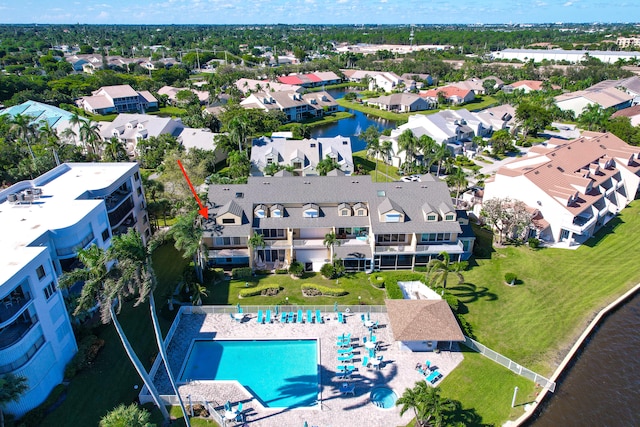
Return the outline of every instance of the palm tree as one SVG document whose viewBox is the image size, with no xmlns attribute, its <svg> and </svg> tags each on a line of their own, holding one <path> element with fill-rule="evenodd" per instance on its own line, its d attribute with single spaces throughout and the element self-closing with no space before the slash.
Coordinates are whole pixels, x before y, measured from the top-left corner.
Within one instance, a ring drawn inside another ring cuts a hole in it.
<svg viewBox="0 0 640 427">
<path fill-rule="evenodd" d="M 375 162 L 375 175 L 377 180 L 378 174 L 377 175 L 378 166 L 378 159 L 381 153 L 381 146 L 380 142 L 379 137 L 374 137 L 370 135 L 366 135 L 371 128 L 377 132 L 377 130 L 374 126 L 370 126 L 365 132 L 364 138 L 367 143 L 366 150 L 367 148 L 367 155 L 373 158 Z"/>
<path fill-rule="evenodd" d="M 203 248 L 202 237 L 203 233 L 202 229 L 197 222 L 199 215 L 197 210 L 187 214 L 178 216 L 176 223 L 168 231 L 167 236 L 173 238 L 175 248 L 183 253 L 183 257 L 187 259 L 192 258 L 194 262 L 194 266 L 199 282 L 202 283 L 203 279 L 200 258 L 200 254 Z"/>
<path fill-rule="evenodd" d="M 131 427 L 155 427 L 156 425 L 150 422 L 150 413 L 146 410 L 133 403 L 128 406 L 121 404 L 110 411 L 103 417 L 100 420 L 99 427 L 120 427 L 124 426 Z"/>
<path fill-rule="evenodd" d="M 263 249 L 266 245 L 263 235 L 255 232 L 254 233 L 248 240 L 248 243 L 252 250 L 253 253 L 257 247 Z M 250 259 L 254 258 L 252 253 L 252 255 Z"/>
<path fill-rule="evenodd" d="M 437 167 L 437 172 L 436 176 L 439 177 L 443 162 L 445 162 L 447 158 L 451 156 L 451 154 L 446 144 L 442 143 L 443 144 L 436 144 L 433 155 L 434 155 L 434 162 L 437 162 L 438 166 Z"/>
<path fill-rule="evenodd" d="M 118 162 L 128 160 L 127 153 L 123 143 L 116 137 L 112 136 L 104 146 L 103 161 L 110 162 Z"/>
<path fill-rule="evenodd" d="M 238 144 L 238 150 L 242 152 L 245 140 L 249 133 L 249 128 L 247 122 L 245 118 L 241 116 L 236 116 L 230 121 L 228 125 L 229 131 L 229 138 L 234 141 Z"/>
<path fill-rule="evenodd" d="M 4 427 L 5 423 L 4 418 L 4 411 L 5 405 L 11 402 L 16 402 L 20 399 L 21 395 L 28 390 L 28 383 L 26 378 L 22 376 L 17 376 L 11 373 L 9 373 L 0 377 L 0 427 Z"/>
<path fill-rule="evenodd" d="M 24 143 L 27 144 L 29 152 L 32 158 L 33 164 L 35 170 L 35 164 L 36 160 L 31 144 L 31 139 L 36 137 L 37 131 L 35 126 L 32 122 L 32 118 L 28 116 L 18 114 L 13 117 L 11 121 L 12 125 L 11 128 L 16 134 L 19 140 Z"/>
<path fill-rule="evenodd" d="M 138 268 L 128 264 L 109 270 L 107 266 L 108 258 L 104 250 L 93 244 L 87 249 L 80 249 L 77 255 L 83 266 L 63 275 L 59 281 L 60 287 L 67 288 L 78 282 L 84 282 L 77 306 L 73 313 L 74 317 L 94 307 L 96 303 L 100 303 L 100 310 L 103 323 L 112 322 L 127 354 L 134 367 L 140 376 L 162 414 L 165 420 L 169 421 L 169 415 L 152 380 L 128 340 L 117 318 L 124 297 L 138 290 L 140 295 L 149 294 L 151 287 L 145 283 L 138 288 L 133 277 L 138 274 Z M 114 311 L 114 305 L 117 301 L 118 309 Z M 137 304 L 143 297 L 139 296 Z"/>
<path fill-rule="evenodd" d="M 58 152 L 57 150 L 61 147 L 60 143 L 60 139 L 55 129 L 50 126 L 49 122 L 45 122 L 38 130 L 39 136 L 42 141 L 45 142 L 47 148 L 51 148 L 56 166 L 59 166 L 60 162 L 58 156 Z"/>
<path fill-rule="evenodd" d="M 460 284 L 465 280 L 461 272 L 467 268 L 468 263 L 465 261 L 451 263 L 449 254 L 443 251 L 439 255 L 442 259 L 437 258 L 430 260 L 427 266 L 427 280 L 430 285 L 439 286 L 440 284 L 443 288 L 447 287 L 448 276 L 450 272 L 454 274 L 458 277 Z"/>
<path fill-rule="evenodd" d="M 99 127 L 98 123 L 83 120 L 80 127 L 79 132 L 81 139 L 85 145 L 85 150 L 94 157 L 98 157 L 100 153 L 100 145 L 101 141 L 99 131 Z"/>
<path fill-rule="evenodd" d="M 416 418 L 418 425 L 422 425 L 422 421 L 420 416 L 422 413 L 422 405 L 421 396 L 418 387 L 417 388 L 418 383 L 416 383 L 416 387 L 412 388 L 406 388 L 401 397 L 396 400 L 396 405 L 402 405 L 402 408 L 400 410 L 401 417 L 407 410 L 412 409 Z"/>
<path fill-rule="evenodd" d="M 461 189 L 466 187 L 468 185 L 468 181 L 465 173 L 462 167 L 457 167 L 454 173 L 447 176 L 446 180 L 448 185 L 456 188 L 456 206 L 458 206 L 458 202 L 459 196 Z"/>
<path fill-rule="evenodd" d="M 406 129 L 398 138 L 398 152 L 405 152 L 406 156 L 405 163 L 405 170 L 407 164 L 413 166 L 415 154 L 415 149 L 416 151 L 418 141 L 411 130 L 412 129 Z"/>
<path fill-rule="evenodd" d="M 418 150 L 422 153 L 423 157 L 422 164 L 427 166 L 427 171 L 429 171 L 433 163 L 433 153 L 436 147 L 436 142 L 433 138 L 426 134 L 419 137 L 416 145 Z"/>
<path fill-rule="evenodd" d="M 324 246 L 328 248 L 330 251 L 330 260 L 333 261 L 334 255 L 334 247 L 336 246 L 340 246 L 341 242 L 334 231 L 331 232 L 326 234 L 325 235 L 323 242 Z"/>
<path fill-rule="evenodd" d="M 332 170 L 336 169 L 340 169 L 340 166 L 335 159 L 327 155 L 326 157 L 318 162 L 316 166 L 317 173 L 321 176 L 325 176 Z"/>
<path fill-rule="evenodd" d="M 441 397 L 439 387 L 431 387 L 424 381 L 415 382 L 414 388 L 406 389 L 401 397 L 397 400 L 396 405 L 402 405 L 400 412 L 401 416 L 409 409 L 413 409 L 416 416 L 417 425 L 422 426 L 442 427 L 444 425 L 446 413 L 454 409 L 453 402 L 446 398 Z"/>
<path fill-rule="evenodd" d="M 384 158 L 384 162 L 386 163 L 390 163 L 390 159 L 393 154 L 393 142 L 390 140 L 387 140 L 383 141 L 380 147 L 380 151 Z M 388 174 L 385 174 L 386 177 L 388 177 Z M 387 170 L 388 172 L 388 167 Z"/>
</svg>

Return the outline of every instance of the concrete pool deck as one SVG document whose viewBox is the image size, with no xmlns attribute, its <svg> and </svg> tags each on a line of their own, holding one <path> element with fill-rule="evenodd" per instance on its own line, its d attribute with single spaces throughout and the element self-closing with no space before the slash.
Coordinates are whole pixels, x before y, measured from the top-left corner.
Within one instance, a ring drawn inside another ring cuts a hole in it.
<svg viewBox="0 0 640 427">
<path fill-rule="evenodd" d="M 183 314 L 167 349 L 172 370 L 177 379 L 193 339 L 291 339 L 316 338 L 319 342 L 320 404 L 310 408 L 266 408 L 243 387 L 232 381 L 193 381 L 179 386 L 180 394 L 186 402 L 189 394 L 193 400 L 210 402 L 219 412 L 226 401 L 230 401 L 235 409 L 238 402 L 242 401 L 247 425 L 269 427 L 302 426 L 306 420 L 310 427 L 347 426 L 384 427 L 406 425 L 412 418 L 413 411 L 408 411 L 401 418 L 399 408 L 383 409 L 375 407 L 369 399 L 370 390 L 376 386 L 385 386 L 394 390 L 398 396 L 424 377 L 415 370 L 416 363 L 424 363 L 428 359 L 445 377 L 464 359 L 455 344 L 452 351 L 442 351 L 438 354 L 431 352 L 415 352 L 400 350 L 393 337 L 386 313 L 371 313 L 371 320 L 379 321 L 380 327 L 374 332 L 379 342 L 378 354 L 383 356 L 384 365 L 379 370 L 363 367 L 361 363 L 362 357 L 368 353 L 363 344 L 362 337 L 369 336 L 369 331 L 362 323 L 358 314 L 353 313 L 346 316 L 346 324 L 337 323 L 334 313 L 324 312 L 325 324 L 282 324 L 278 322 L 269 324 L 257 324 L 255 314 L 248 314 L 244 322 L 235 322 L 228 314 Z M 356 356 L 352 363 L 358 368 L 349 382 L 355 384 L 355 394 L 341 395 L 340 388 L 344 381 L 336 377 L 337 355 L 336 338 L 343 333 L 351 333 L 352 343 Z M 158 369 L 154 381 L 161 395 L 171 395 L 172 391 L 164 369 Z"/>
</svg>

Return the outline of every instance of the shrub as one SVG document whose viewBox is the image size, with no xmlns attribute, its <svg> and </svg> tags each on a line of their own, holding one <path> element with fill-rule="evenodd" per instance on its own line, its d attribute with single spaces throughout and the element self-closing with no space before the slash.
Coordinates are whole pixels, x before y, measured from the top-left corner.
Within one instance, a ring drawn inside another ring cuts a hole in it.
<svg viewBox="0 0 640 427">
<path fill-rule="evenodd" d="M 58 402 L 58 400 L 63 399 L 66 391 L 66 385 L 60 384 L 55 386 L 51 392 L 47 397 L 42 404 L 27 412 L 16 425 L 20 427 L 37 427 L 41 425 L 50 408 Z"/>
<path fill-rule="evenodd" d="M 303 264 L 297 261 L 293 261 L 290 266 L 288 272 L 292 275 L 300 277 L 304 272 L 304 268 Z"/>
<path fill-rule="evenodd" d="M 385 287 L 385 282 L 383 277 L 379 276 L 371 276 L 371 282 L 375 287 L 380 289 Z"/>
<path fill-rule="evenodd" d="M 326 263 L 321 267 L 320 272 L 325 278 L 330 279 L 334 278 L 335 276 L 335 269 L 333 265 L 334 264 Z"/>
<path fill-rule="evenodd" d="M 458 313 L 460 305 L 460 303 L 459 299 L 455 296 L 449 293 L 445 293 L 444 297 L 443 297 L 447 302 L 454 313 Z"/>
<path fill-rule="evenodd" d="M 286 269 L 277 269 L 275 270 L 275 274 L 287 274 L 289 272 L 288 269 L 284 268 Z"/>
<path fill-rule="evenodd" d="M 234 279 L 243 279 L 248 278 L 252 276 L 252 269 L 249 267 L 238 267 L 240 268 L 236 268 L 232 269 L 232 275 Z"/>
<path fill-rule="evenodd" d="M 302 286 L 303 294 L 310 296 L 318 296 L 322 295 L 327 296 L 343 296 L 348 294 L 348 292 L 341 288 L 331 288 L 319 285 L 307 284 Z"/>
<path fill-rule="evenodd" d="M 516 280 L 517 277 L 515 273 L 514 273 L 508 272 L 510 273 L 506 273 L 504 277 L 506 282 L 510 284 L 514 284 Z"/>
<path fill-rule="evenodd" d="M 221 268 L 215 268 L 211 269 L 212 274 L 212 278 L 216 281 L 222 280 L 224 278 L 225 274 L 223 269 Z"/>
<path fill-rule="evenodd" d="M 78 351 L 67 365 L 65 368 L 64 378 L 71 379 L 77 375 L 77 373 L 86 368 L 90 367 L 101 349 L 104 345 L 105 341 L 93 335 L 89 335 L 82 339 L 78 345 Z"/>
<path fill-rule="evenodd" d="M 476 337 L 474 336 L 473 329 L 470 323 L 462 316 L 458 314 L 454 314 L 457 320 L 464 335 L 470 338 L 475 339 Z"/>
<path fill-rule="evenodd" d="M 279 285 L 263 285 L 254 287 L 241 289 L 239 293 L 240 297 L 250 297 L 259 295 L 266 296 L 272 296 L 277 295 L 280 289 Z"/>
<path fill-rule="evenodd" d="M 540 244 L 540 240 L 536 238 L 532 237 L 528 239 L 528 243 L 529 247 L 534 248 L 534 249 L 539 248 Z"/>
<path fill-rule="evenodd" d="M 387 284 L 386 285 L 387 295 L 389 299 L 403 299 L 404 297 L 402 291 L 397 283 L 398 282 L 391 282 Z"/>
<path fill-rule="evenodd" d="M 415 273 L 416 272 L 427 272 L 427 267 L 425 266 L 418 266 L 414 268 Z"/>
</svg>

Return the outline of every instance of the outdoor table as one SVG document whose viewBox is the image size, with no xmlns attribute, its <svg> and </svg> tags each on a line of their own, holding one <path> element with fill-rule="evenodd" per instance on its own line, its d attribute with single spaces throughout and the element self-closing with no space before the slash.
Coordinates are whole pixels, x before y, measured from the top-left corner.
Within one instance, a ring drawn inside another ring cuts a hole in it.
<svg viewBox="0 0 640 427">
<path fill-rule="evenodd" d="M 367 320 L 364 322 L 364 326 L 368 328 L 372 327 L 374 324 L 374 322 L 370 320 Z"/>
<path fill-rule="evenodd" d="M 238 320 L 242 320 L 244 318 L 244 314 L 242 313 L 234 313 L 233 315 L 234 319 Z"/>
<path fill-rule="evenodd" d="M 368 340 L 365 344 L 365 348 L 370 349 L 375 349 L 376 347 L 376 343 L 369 341 Z"/>
<path fill-rule="evenodd" d="M 376 358 L 370 361 L 371 365 L 375 367 L 376 369 L 380 369 L 381 360 L 380 360 Z"/>
<path fill-rule="evenodd" d="M 224 418 L 228 421 L 235 420 L 235 419 L 237 415 L 234 411 L 225 411 Z"/>
</svg>

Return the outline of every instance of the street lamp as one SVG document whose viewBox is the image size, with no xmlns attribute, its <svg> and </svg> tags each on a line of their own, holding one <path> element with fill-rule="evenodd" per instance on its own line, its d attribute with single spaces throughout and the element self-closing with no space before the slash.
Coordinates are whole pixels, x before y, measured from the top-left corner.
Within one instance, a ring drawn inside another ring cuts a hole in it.
<svg viewBox="0 0 640 427">
<path fill-rule="evenodd" d="M 361 296 L 358 296 L 359 305 L 361 305 Z"/>
<path fill-rule="evenodd" d="M 286 305 L 290 304 L 289 303 L 289 298 L 287 297 L 285 297 Z"/>
</svg>

